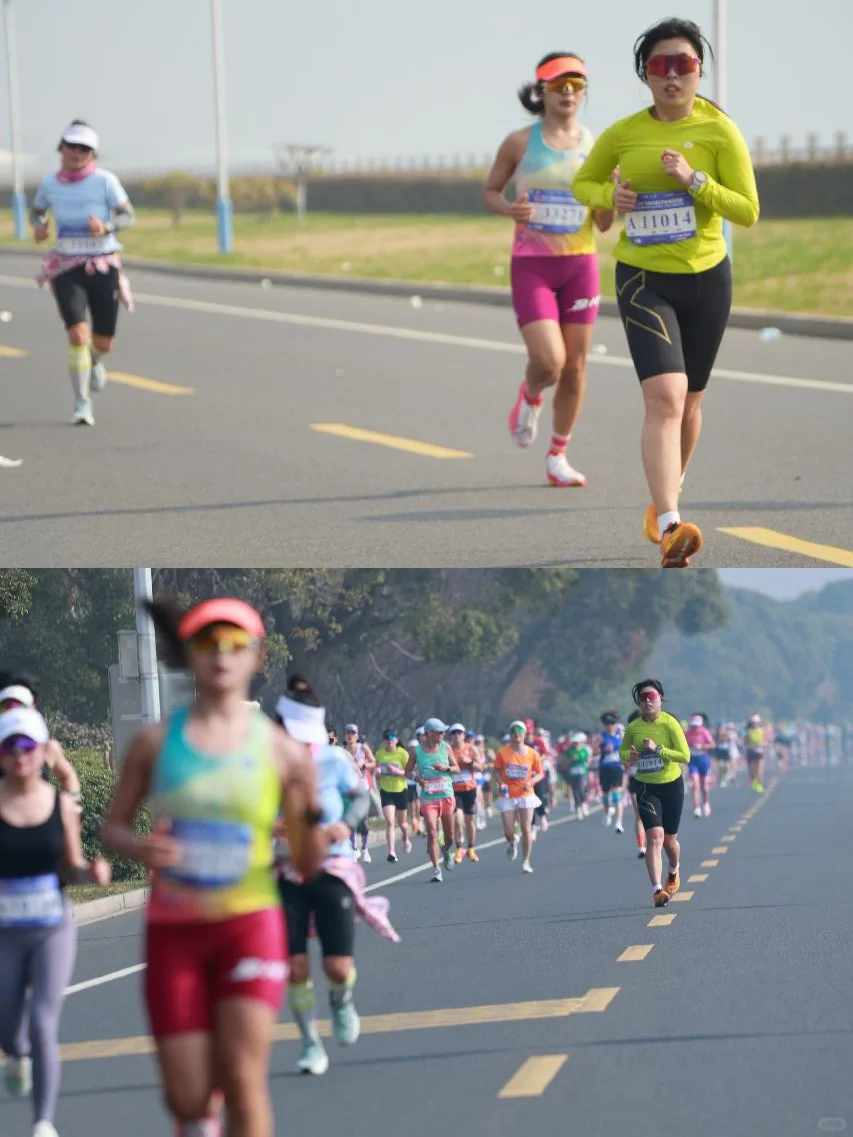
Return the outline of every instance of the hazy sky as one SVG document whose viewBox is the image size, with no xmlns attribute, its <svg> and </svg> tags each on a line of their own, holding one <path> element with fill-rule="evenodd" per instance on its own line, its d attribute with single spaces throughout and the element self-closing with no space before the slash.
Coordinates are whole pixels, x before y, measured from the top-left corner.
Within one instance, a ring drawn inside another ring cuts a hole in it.
<svg viewBox="0 0 853 1137">
<path fill-rule="evenodd" d="M 712 0 L 684 0 L 671 6 L 656 0 L 617 0 L 576 6 L 556 0 L 432 0 L 424 5 L 390 0 L 324 0 L 318 4 L 277 0 L 224 0 L 228 115 L 234 163 L 266 162 L 276 141 L 316 142 L 332 147 L 342 157 L 490 152 L 509 130 L 529 120 L 515 99 L 516 86 L 531 77 L 537 59 L 551 50 L 573 50 L 587 59 L 592 85 L 586 120 L 595 131 L 644 105 L 644 89 L 632 73 L 631 47 L 637 34 L 671 11 L 696 20 L 712 38 Z M 102 161 L 121 170 L 207 164 L 214 158 L 214 133 L 208 0 L 154 0 L 116 5 L 114 0 L 15 0 L 23 121 L 23 150 L 37 157 L 34 169 L 54 164 L 53 149 L 63 126 L 73 117 L 85 117 L 102 133 Z M 853 0 L 729 0 L 728 107 L 751 144 L 759 134 L 774 140 L 786 132 L 801 146 L 811 130 L 828 143 L 836 130 L 853 131 L 853 110 L 848 67 L 853 28 Z M 9 150 L 9 135 L 5 67 L 0 92 L 0 150 Z"/>
<path fill-rule="evenodd" d="M 842 580 L 853 580 L 853 570 L 838 568 L 834 569 L 719 569 L 719 576 L 726 585 L 756 590 L 779 599 L 791 599 L 811 590 L 818 590 L 830 582 Z"/>
</svg>

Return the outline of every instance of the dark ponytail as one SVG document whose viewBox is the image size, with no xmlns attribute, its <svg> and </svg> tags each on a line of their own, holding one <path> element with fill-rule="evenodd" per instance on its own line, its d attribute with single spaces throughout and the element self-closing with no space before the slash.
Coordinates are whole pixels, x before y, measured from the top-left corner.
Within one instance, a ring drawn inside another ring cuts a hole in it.
<svg viewBox="0 0 853 1137">
<path fill-rule="evenodd" d="M 316 708 L 322 705 L 313 688 L 306 678 L 300 675 L 293 675 L 288 678 L 285 690 L 284 697 L 299 705 Z M 284 721 L 277 709 L 272 717 L 279 725 L 284 726 Z"/>
<path fill-rule="evenodd" d="M 186 611 L 171 597 L 159 597 L 150 601 L 143 601 L 142 607 L 150 615 L 160 639 L 165 662 L 174 669 L 184 669 L 189 664 L 185 645 L 178 635 L 178 627 Z"/>
<path fill-rule="evenodd" d="M 33 696 L 35 706 L 37 707 L 39 699 L 39 681 L 33 676 L 27 673 L 8 670 L 3 669 L 0 673 L 0 690 L 10 686 L 18 686 L 26 688 Z"/>
</svg>

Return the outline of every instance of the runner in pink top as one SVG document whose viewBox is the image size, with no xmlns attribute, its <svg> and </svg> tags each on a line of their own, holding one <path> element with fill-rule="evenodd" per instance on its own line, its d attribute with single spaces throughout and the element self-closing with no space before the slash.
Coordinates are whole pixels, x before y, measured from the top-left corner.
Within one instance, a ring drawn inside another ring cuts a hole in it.
<svg viewBox="0 0 853 1137">
<path fill-rule="evenodd" d="M 689 767 L 692 782 L 694 809 L 694 816 L 698 818 L 710 816 L 711 811 L 707 783 L 711 768 L 711 755 L 716 745 L 714 738 L 707 726 L 703 715 L 699 714 L 690 717 L 688 729 L 685 733 L 691 755 Z"/>
</svg>

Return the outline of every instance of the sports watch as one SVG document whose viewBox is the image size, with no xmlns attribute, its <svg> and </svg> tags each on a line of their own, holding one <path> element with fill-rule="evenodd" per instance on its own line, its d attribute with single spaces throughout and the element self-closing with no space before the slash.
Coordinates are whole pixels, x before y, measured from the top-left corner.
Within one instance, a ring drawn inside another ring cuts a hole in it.
<svg viewBox="0 0 853 1137">
<path fill-rule="evenodd" d="M 702 171 L 695 171 L 688 188 L 691 193 L 697 193 L 708 181 L 708 174 Z"/>
</svg>

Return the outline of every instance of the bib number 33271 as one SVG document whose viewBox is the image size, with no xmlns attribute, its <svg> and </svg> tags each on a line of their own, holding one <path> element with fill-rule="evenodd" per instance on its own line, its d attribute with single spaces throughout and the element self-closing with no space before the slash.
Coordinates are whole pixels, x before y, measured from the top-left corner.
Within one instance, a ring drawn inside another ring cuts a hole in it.
<svg viewBox="0 0 853 1137">
<path fill-rule="evenodd" d="M 583 225 L 586 215 L 586 207 L 579 203 L 570 191 L 556 190 L 531 190 L 528 195 L 529 202 L 533 207 L 533 213 L 526 226 L 531 230 L 558 234 L 573 234 L 579 232 Z"/>
</svg>

